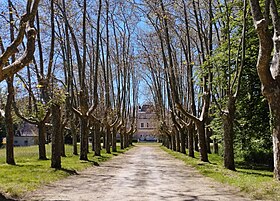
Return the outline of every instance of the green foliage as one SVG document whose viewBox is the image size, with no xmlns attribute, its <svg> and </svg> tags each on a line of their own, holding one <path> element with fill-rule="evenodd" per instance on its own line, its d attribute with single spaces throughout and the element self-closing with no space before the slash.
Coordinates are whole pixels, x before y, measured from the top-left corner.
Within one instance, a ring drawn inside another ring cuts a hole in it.
<svg viewBox="0 0 280 201">
<path fill-rule="evenodd" d="M 246 39 L 246 52 L 245 67 L 243 71 L 243 75 L 241 85 L 240 95 L 238 100 L 236 118 L 236 130 L 235 142 L 237 150 L 237 156 L 242 158 L 248 162 L 266 164 L 270 166 L 274 165 L 273 164 L 272 156 L 272 143 L 271 134 L 269 128 L 269 110 L 267 102 L 261 93 L 261 84 L 258 77 L 256 69 L 256 64 L 258 53 L 258 39 L 253 28 L 251 20 Z"/>
<path fill-rule="evenodd" d="M 265 164 L 271 167 L 273 162 L 272 157 L 272 141 L 269 129 L 269 109 L 267 103 L 261 93 L 261 85 L 257 74 L 256 65 L 258 54 L 258 39 L 251 19 L 247 19 L 247 26 L 245 54 L 245 62 L 242 74 L 240 90 L 236 105 L 236 109 L 234 129 L 235 134 L 234 139 L 235 155 L 238 160 L 242 160 L 246 162 Z M 239 10 L 236 14 L 237 18 L 229 23 L 232 31 L 230 49 L 232 59 L 230 68 L 228 68 L 228 55 L 229 47 L 226 40 L 221 42 L 220 46 L 215 50 L 211 60 L 213 67 L 214 78 L 213 83 L 214 92 L 220 97 L 217 101 L 223 109 L 226 103 L 225 91 L 228 87 L 229 80 L 233 81 L 233 77 L 236 66 L 235 67 L 236 59 L 240 61 L 240 55 L 238 55 L 239 42 L 242 29 L 241 19 L 242 13 L 242 4 L 239 4 Z M 213 119 L 210 125 L 214 132 L 214 137 L 222 142 L 223 137 L 222 124 L 220 117 L 219 111 L 215 105 L 213 105 L 211 110 Z"/>
</svg>

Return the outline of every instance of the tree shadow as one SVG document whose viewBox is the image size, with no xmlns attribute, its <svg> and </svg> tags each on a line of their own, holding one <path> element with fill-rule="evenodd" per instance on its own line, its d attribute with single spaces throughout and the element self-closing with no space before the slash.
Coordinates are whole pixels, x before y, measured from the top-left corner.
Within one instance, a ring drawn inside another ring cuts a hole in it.
<svg viewBox="0 0 280 201">
<path fill-rule="evenodd" d="M 260 170 L 273 171 L 273 165 L 259 164 L 255 163 L 241 162 L 236 162 L 236 167 L 241 169 L 245 169 Z"/>
<path fill-rule="evenodd" d="M 267 174 L 269 173 L 261 172 L 245 172 L 241 170 L 236 170 L 238 173 L 250 175 L 255 175 L 263 177 L 271 177 L 272 179 L 273 175 Z"/>
<path fill-rule="evenodd" d="M 14 166 L 19 167 L 31 167 L 32 168 L 41 167 L 44 165 L 38 164 L 17 164 Z"/>
<path fill-rule="evenodd" d="M 88 162 L 93 163 L 91 164 L 95 166 L 99 166 L 101 165 L 97 162 L 92 160 L 88 160 Z"/>
<path fill-rule="evenodd" d="M 51 159 L 48 158 L 40 158 L 36 160 L 40 161 L 47 161 Z"/>
<path fill-rule="evenodd" d="M 67 173 L 67 174 L 72 175 L 79 175 L 79 174 L 76 170 L 72 169 L 61 168 L 59 169 L 55 169 L 57 170 L 55 171 L 60 170 Z"/>
<path fill-rule="evenodd" d="M 0 193 L 0 200 L 3 201 L 15 201 L 19 199 L 9 198 Z"/>
</svg>

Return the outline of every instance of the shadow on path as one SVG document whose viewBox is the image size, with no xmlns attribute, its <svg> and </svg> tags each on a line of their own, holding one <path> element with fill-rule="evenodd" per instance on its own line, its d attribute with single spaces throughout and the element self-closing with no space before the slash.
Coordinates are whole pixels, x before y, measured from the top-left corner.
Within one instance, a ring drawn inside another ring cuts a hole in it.
<svg viewBox="0 0 280 201">
<path fill-rule="evenodd" d="M 8 198 L 1 194 L 0 195 L 0 201 L 16 201 L 17 199 Z"/>
<path fill-rule="evenodd" d="M 140 145 L 126 152 L 126 155 L 120 155 L 104 163 L 100 163 L 100 167 L 95 167 L 89 168 L 85 171 L 79 173 L 79 175 L 73 175 L 66 179 L 59 181 L 34 192 L 30 195 L 26 196 L 24 200 L 68 200 L 75 201 L 79 200 L 88 201 L 152 201 L 192 201 L 196 200 L 203 201 L 249 201 L 250 199 L 246 198 L 239 194 L 238 189 L 229 188 L 199 174 L 196 170 L 185 165 L 185 163 L 172 157 L 157 146 L 148 145 Z"/>
</svg>

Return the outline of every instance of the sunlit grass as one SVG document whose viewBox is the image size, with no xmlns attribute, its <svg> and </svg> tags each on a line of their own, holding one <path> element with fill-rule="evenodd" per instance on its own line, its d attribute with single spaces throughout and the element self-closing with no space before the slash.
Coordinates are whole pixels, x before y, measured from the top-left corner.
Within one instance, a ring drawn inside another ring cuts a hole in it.
<svg viewBox="0 0 280 201">
<path fill-rule="evenodd" d="M 118 152 L 114 152 L 111 154 L 106 154 L 104 149 L 99 157 L 93 156 L 92 151 L 88 155 L 89 161 L 80 161 L 78 156 L 72 154 L 72 147 L 68 145 L 66 147 L 66 157 L 62 157 L 62 170 L 57 170 L 50 168 L 51 160 L 42 160 L 38 160 L 38 146 L 22 147 L 15 147 L 15 154 L 16 166 L 10 165 L 5 164 L 5 149 L 0 149 L 0 191 L 11 196 L 16 197 L 20 197 L 29 191 L 35 190 L 41 186 L 49 183 L 63 178 L 91 166 L 96 165 L 111 158 L 115 155 L 122 153 L 127 150 L 120 150 L 118 146 Z M 47 157 L 50 159 L 51 153 L 51 145 L 46 145 L 47 153 Z"/>
<path fill-rule="evenodd" d="M 197 151 L 195 154 L 195 158 L 191 158 L 184 154 L 172 151 L 162 146 L 163 151 L 164 150 L 173 156 L 185 162 L 186 164 L 196 168 L 200 173 L 204 175 L 212 178 L 219 182 L 231 185 L 239 188 L 241 192 L 245 193 L 254 199 L 270 200 L 279 201 L 280 199 L 280 182 L 275 181 L 273 177 L 273 172 L 266 170 L 258 170 L 241 168 L 237 167 L 236 171 L 232 171 L 228 170 L 223 167 L 223 158 L 215 154 L 208 154 L 210 163 L 201 162 L 199 159 L 199 154 Z"/>
</svg>

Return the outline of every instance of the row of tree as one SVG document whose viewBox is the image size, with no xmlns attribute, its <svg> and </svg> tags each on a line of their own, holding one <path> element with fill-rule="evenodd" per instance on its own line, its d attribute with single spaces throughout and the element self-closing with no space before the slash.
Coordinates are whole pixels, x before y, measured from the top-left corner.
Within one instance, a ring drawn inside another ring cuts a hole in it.
<svg viewBox="0 0 280 201">
<path fill-rule="evenodd" d="M 266 159 L 272 152 L 272 141 L 275 179 L 280 179 L 280 139 L 279 70 L 279 17 L 277 0 L 266 0 L 261 3 L 257 0 L 220 1 L 216 0 L 187 0 L 117 1 L 101 0 L 94 2 L 83 0 L 40 0 L 26 2 L 9 2 L 1 13 L 2 30 L 1 34 L 0 78 L 7 81 L 7 95 L 5 107 L 5 117 L 7 132 L 7 163 L 15 164 L 13 153 L 13 112 L 24 121 L 37 125 L 39 132 L 39 159 L 46 159 L 45 143 L 47 126 L 52 128 L 52 167 L 61 168 L 60 156 L 64 155 L 63 148 L 65 132 L 70 132 L 73 140 L 73 152 L 78 155 L 76 139 L 80 139 L 80 160 L 87 160 L 88 148 L 88 136 L 92 134 L 95 154 L 100 155 L 100 137 L 103 132 L 105 149 L 109 152 L 111 147 L 116 150 L 116 134 L 120 132 L 122 148 L 128 146 L 136 127 L 138 87 L 140 78 L 144 80 L 150 89 L 154 101 L 164 143 L 168 148 L 185 153 L 187 147 L 189 157 L 194 157 L 194 150 L 199 151 L 201 160 L 207 162 L 212 141 L 216 152 L 219 140 L 222 140 L 224 161 L 224 167 L 235 171 L 235 152 L 254 162 L 263 162 L 258 159 L 261 152 Z M 8 33 L 4 27 L 10 27 Z M 273 134 L 269 135 L 269 126 Z"/>
<path fill-rule="evenodd" d="M 279 86 L 277 73 L 279 68 L 277 27 L 279 19 L 277 7 L 277 1 L 265 1 L 265 5 L 260 4 L 259 1 L 217 1 L 213 0 L 167 1 L 160 0 L 156 1 L 147 1 L 138 7 L 145 13 L 151 31 L 144 33 L 146 39 L 140 41 L 142 63 L 148 75 L 145 79 L 152 92 L 161 125 L 160 129 L 163 135 L 163 144 L 174 150 L 186 153 L 186 146 L 188 150 L 188 155 L 194 158 L 194 150 L 199 151 L 201 160 L 208 163 L 208 153 L 211 153 L 210 145 L 213 141 L 214 152 L 218 152 L 218 142 L 222 139 L 224 163 L 225 168 L 235 171 L 235 152 L 249 162 L 272 164 L 272 143 L 273 141 L 274 174 L 276 179 L 280 180 L 279 151 L 279 111 L 278 90 Z M 269 128 L 269 116 L 272 133 L 272 141 Z M 258 45 L 258 36 L 260 41 Z"/>
<path fill-rule="evenodd" d="M 121 148 L 123 149 L 131 144 L 132 136 L 136 128 L 135 124 L 137 93 L 137 82 L 134 65 L 134 57 L 132 37 L 134 20 L 132 13 L 123 11 L 123 3 L 119 2 L 100 1 L 96 2 L 80 1 L 39 1 L 27 1 L 26 10 L 21 10 L 26 1 L 13 2 L 9 0 L 2 12 L 2 23 L 10 27 L 10 37 L 7 35 L 1 36 L 2 41 L 1 70 L 1 80 L 6 79 L 8 93 L 5 105 L 5 122 L 7 130 L 6 141 L 7 154 L 6 158 L 7 164 L 15 164 L 13 145 L 13 138 L 14 134 L 13 123 L 15 116 L 31 124 L 35 124 L 38 128 L 39 134 L 39 159 L 47 159 L 45 144 L 47 131 L 51 131 L 52 152 L 51 161 L 51 168 L 61 168 L 61 156 L 65 156 L 64 146 L 65 136 L 70 133 L 73 144 L 73 153 L 78 154 L 77 140 L 80 140 L 80 160 L 88 160 L 89 143 L 89 137 L 92 137 L 92 148 L 96 156 L 100 155 L 101 145 L 101 138 L 106 152 L 116 151 L 117 134 L 120 133 Z M 14 36 L 15 32 L 18 36 L 15 40 Z M 19 72 L 25 65 L 25 69 Z"/>
</svg>

